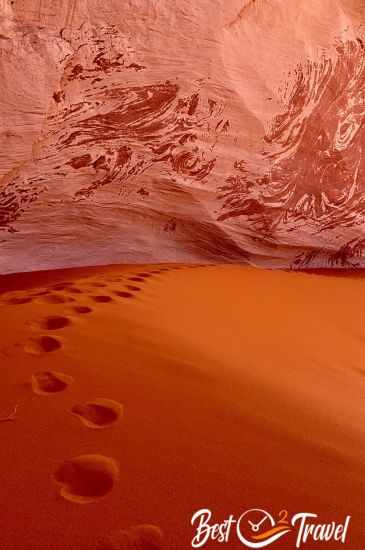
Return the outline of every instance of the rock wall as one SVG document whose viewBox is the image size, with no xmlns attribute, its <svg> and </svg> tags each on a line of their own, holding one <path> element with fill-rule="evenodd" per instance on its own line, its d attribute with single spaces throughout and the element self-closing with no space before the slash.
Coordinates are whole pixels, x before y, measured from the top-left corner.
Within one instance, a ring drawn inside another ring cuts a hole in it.
<svg viewBox="0 0 365 550">
<path fill-rule="evenodd" d="M 241 261 L 269 267 L 363 267 L 365 204 L 364 190 L 365 44 L 364 30 L 365 10 L 360 0 L 178 0 L 0 0 L 0 273 L 100 263 L 179 261 Z"/>
</svg>

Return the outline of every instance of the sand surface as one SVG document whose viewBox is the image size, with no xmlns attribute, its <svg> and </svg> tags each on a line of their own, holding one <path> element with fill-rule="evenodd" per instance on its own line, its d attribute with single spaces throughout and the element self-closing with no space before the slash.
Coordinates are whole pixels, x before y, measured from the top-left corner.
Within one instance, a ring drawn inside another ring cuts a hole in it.
<svg viewBox="0 0 365 550">
<path fill-rule="evenodd" d="M 143 524 L 155 525 L 163 533 L 166 549 L 187 550 L 194 532 L 190 524 L 191 515 L 200 508 L 210 508 L 219 521 L 250 508 L 264 508 L 276 514 L 283 508 L 290 512 L 313 511 L 324 521 L 342 521 L 347 514 L 353 515 L 347 547 L 356 550 L 364 543 L 365 452 L 364 399 L 365 278 L 360 274 L 343 276 L 258 270 L 239 266 L 146 266 L 73 269 L 0 277 L 0 317 L 1 411 L 0 434 L 1 497 L 0 528 L 2 550 L 92 550 L 99 539 L 116 530 Z M 158 530 L 152 546 L 117 545 L 113 548 L 160 548 Z M 272 548 L 295 548 L 292 534 Z M 234 538 L 228 548 L 243 548 Z M 327 543 L 323 548 L 339 548 L 338 544 Z M 215 542 L 203 548 L 220 548 Z"/>
</svg>

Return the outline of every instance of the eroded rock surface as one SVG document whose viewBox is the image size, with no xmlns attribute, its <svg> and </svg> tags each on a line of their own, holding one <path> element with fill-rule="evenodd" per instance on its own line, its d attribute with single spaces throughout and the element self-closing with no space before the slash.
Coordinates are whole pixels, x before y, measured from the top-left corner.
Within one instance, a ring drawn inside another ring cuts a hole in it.
<svg viewBox="0 0 365 550">
<path fill-rule="evenodd" d="M 361 0 L 302 0 L 290 3 L 285 0 L 216 1 L 213 10 L 211 0 L 152 1 L 82 0 L 0 0 L 0 271 L 7 272 L 98 263 L 166 261 L 244 261 L 274 267 L 364 266 L 364 193 L 365 41 L 363 26 L 365 15 Z"/>
</svg>

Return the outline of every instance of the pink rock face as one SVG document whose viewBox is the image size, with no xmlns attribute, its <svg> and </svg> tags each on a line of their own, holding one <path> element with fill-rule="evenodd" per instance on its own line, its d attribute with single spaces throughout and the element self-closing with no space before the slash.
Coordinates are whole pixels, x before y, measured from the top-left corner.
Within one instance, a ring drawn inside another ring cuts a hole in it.
<svg viewBox="0 0 365 550">
<path fill-rule="evenodd" d="M 106 263 L 165 261 L 242 261 L 270 267 L 350 267 L 363 265 L 365 199 L 364 194 L 365 41 L 361 24 L 365 16 L 360 0 L 302 0 L 288 4 L 285 0 L 217 1 L 212 9 L 212 1 L 131 0 L 122 4 L 115 0 L 98 1 L 0 0 L 0 73 L 3 84 L 0 90 L 0 246 L 1 272 Z"/>
</svg>

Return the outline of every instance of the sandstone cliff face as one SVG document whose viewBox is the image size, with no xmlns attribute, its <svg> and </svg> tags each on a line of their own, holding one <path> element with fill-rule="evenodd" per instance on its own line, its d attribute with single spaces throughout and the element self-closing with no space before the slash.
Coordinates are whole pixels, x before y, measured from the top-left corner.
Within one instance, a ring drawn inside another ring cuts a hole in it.
<svg viewBox="0 0 365 550">
<path fill-rule="evenodd" d="M 347 267 L 364 265 L 364 195 L 365 41 L 362 37 L 365 11 L 360 0 L 178 0 L 0 0 L 0 273 L 99 263 L 166 261 L 246 261 L 263 266 L 303 268 L 324 266 Z"/>
</svg>

